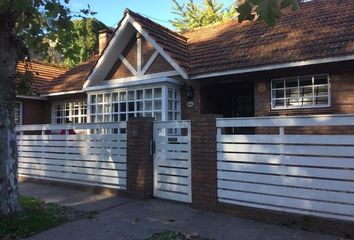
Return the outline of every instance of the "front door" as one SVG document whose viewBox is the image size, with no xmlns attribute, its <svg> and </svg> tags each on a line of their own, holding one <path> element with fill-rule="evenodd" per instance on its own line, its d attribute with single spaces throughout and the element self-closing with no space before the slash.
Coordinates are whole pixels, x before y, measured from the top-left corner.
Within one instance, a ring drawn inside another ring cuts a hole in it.
<svg viewBox="0 0 354 240">
<path fill-rule="evenodd" d="M 223 105 L 224 111 L 223 116 L 227 118 L 254 117 L 254 82 L 238 82 L 237 83 L 233 83 L 225 87 L 224 95 L 223 100 Z M 233 128 L 229 130 L 231 134 L 254 134 L 254 128 Z"/>
</svg>

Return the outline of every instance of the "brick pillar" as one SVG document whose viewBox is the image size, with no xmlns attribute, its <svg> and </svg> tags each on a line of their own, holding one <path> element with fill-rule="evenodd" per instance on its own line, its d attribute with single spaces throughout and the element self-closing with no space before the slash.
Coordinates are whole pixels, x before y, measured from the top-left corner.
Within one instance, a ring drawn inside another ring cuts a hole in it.
<svg viewBox="0 0 354 240">
<path fill-rule="evenodd" d="M 216 141 L 216 117 L 220 117 L 217 115 L 206 115 L 200 115 L 192 119 L 191 127 L 192 155 L 192 206 L 197 208 L 213 210 L 217 207 L 217 164 Z"/>
<path fill-rule="evenodd" d="M 127 123 L 127 192 L 128 196 L 135 198 L 144 199 L 151 198 L 153 194 L 153 162 L 150 143 L 152 143 L 153 135 L 153 118 L 132 118 Z"/>
</svg>

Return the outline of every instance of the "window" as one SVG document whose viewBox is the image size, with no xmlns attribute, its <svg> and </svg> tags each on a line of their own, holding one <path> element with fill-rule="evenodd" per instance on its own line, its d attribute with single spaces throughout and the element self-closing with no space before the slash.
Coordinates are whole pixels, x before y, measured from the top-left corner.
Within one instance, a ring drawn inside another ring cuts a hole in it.
<svg viewBox="0 0 354 240">
<path fill-rule="evenodd" d="M 18 125 L 22 125 L 22 102 L 15 102 L 14 114 L 15 124 Z"/>
<path fill-rule="evenodd" d="M 328 107 L 330 106 L 330 90 L 329 75 L 316 75 L 314 76 L 304 76 L 272 80 L 271 86 L 272 90 L 271 99 L 272 109 L 280 109 L 303 108 Z"/>
<path fill-rule="evenodd" d="M 179 118 L 179 97 L 178 92 L 175 88 L 161 87 L 150 87 L 152 88 L 137 89 L 119 90 L 107 93 L 98 93 L 89 95 L 90 109 L 90 122 L 107 122 L 126 121 L 132 117 L 153 117 L 157 120 L 168 120 L 166 119 L 175 120 Z"/>
<path fill-rule="evenodd" d="M 57 103 L 53 104 L 53 121 L 51 122 L 58 124 L 63 124 L 71 122 L 74 123 L 86 123 L 87 117 L 87 107 L 86 102 L 82 101 L 75 101 L 73 102 L 65 102 Z"/>
</svg>

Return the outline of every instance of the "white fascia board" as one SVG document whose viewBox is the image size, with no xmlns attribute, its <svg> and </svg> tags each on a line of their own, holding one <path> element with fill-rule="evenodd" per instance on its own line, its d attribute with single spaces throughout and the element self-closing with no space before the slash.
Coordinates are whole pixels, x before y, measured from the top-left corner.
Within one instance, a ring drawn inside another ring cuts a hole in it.
<svg viewBox="0 0 354 240">
<path fill-rule="evenodd" d="M 335 62 L 345 61 L 350 60 L 354 60 L 354 55 L 350 55 L 348 56 L 334 57 L 326 58 L 311 60 L 295 62 L 280 64 L 276 64 L 257 67 L 232 70 L 227 71 L 210 73 L 204 74 L 198 74 L 190 77 L 191 80 L 205 78 L 215 77 L 229 75 L 246 73 L 262 71 L 272 70 L 285 68 L 312 65 L 328 63 Z"/>
<path fill-rule="evenodd" d="M 148 33 L 142 28 L 140 24 L 136 22 L 133 18 L 131 18 L 130 16 L 129 21 L 135 28 L 159 53 L 167 60 L 169 64 L 171 64 L 174 68 L 184 79 L 188 79 L 188 74 L 171 58 L 157 43 L 154 39 L 150 37 Z"/>
<path fill-rule="evenodd" d="M 16 98 L 28 99 L 41 100 L 47 100 L 47 99 L 46 97 L 38 96 L 34 96 L 20 95 L 16 95 Z"/>
<path fill-rule="evenodd" d="M 162 77 L 160 78 L 143 79 L 137 80 L 133 80 L 129 79 L 129 80 L 124 79 L 120 79 L 114 82 L 109 83 L 104 85 L 95 86 L 86 88 L 85 91 L 86 92 L 104 90 L 118 88 L 134 87 L 136 86 L 151 85 L 165 83 L 171 83 L 177 85 L 182 85 L 182 82 L 172 78 L 168 77 Z"/>
<path fill-rule="evenodd" d="M 90 84 L 92 78 L 93 79 L 97 72 L 100 67 L 104 61 L 104 60 L 107 55 L 111 50 L 117 39 L 118 38 L 120 37 L 122 31 L 126 26 L 130 17 L 127 15 L 123 20 L 120 26 L 116 32 L 115 33 L 112 39 L 110 40 L 108 45 L 101 56 L 100 57 L 95 66 L 92 70 L 85 83 L 83 86 L 83 89 L 87 88 Z"/>
<path fill-rule="evenodd" d="M 41 95 L 41 97 L 55 96 L 64 95 L 73 94 L 80 93 L 84 92 L 81 90 L 77 90 L 73 91 L 68 91 L 60 92 L 45 94 Z"/>
</svg>

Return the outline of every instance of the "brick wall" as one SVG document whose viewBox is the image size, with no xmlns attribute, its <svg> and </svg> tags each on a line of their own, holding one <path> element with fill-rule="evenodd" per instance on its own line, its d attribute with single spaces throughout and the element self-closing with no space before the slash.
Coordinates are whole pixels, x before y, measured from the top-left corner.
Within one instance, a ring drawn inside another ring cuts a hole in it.
<svg viewBox="0 0 354 240">
<path fill-rule="evenodd" d="M 217 183 L 216 138 L 216 119 L 217 115 L 199 115 L 201 116 L 196 116 L 192 119 L 191 128 L 192 156 L 192 206 L 204 209 L 215 209 L 217 202 Z"/>
<path fill-rule="evenodd" d="M 151 147 L 153 132 L 153 118 L 132 118 L 127 123 L 127 194 L 131 197 L 142 199 L 152 198 L 153 193 L 153 163 L 152 156 Z"/>
<path fill-rule="evenodd" d="M 44 114 L 44 110 L 46 102 L 47 101 L 32 99 L 19 98 L 15 100 L 21 102 L 22 102 L 22 120 L 23 118 L 22 124 L 39 124 L 44 123 L 45 118 Z"/>
</svg>

